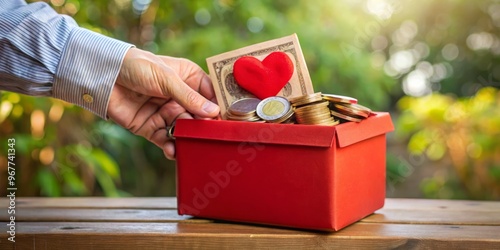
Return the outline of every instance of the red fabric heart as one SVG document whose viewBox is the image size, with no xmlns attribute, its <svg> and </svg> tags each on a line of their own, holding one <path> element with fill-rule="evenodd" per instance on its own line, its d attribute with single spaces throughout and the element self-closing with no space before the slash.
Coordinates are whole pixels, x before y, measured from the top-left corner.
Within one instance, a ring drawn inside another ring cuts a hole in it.
<svg viewBox="0 0 500 250">
<path fill-rule="evenodd" d="M 241 57 L 235 61 L 233 69 L 233 74 L 236 81 L 239 86 L 251 93 L 260 99 L 264 99 L 268 97 L 275 96 L 287 83 L 291 78 L 293 74 L 294 68 L 293 62 L 290 59 L 284 52 L 271 52 L 261 63 L 257 58 L 250 56 L 245 56 Z"/>
</svg>

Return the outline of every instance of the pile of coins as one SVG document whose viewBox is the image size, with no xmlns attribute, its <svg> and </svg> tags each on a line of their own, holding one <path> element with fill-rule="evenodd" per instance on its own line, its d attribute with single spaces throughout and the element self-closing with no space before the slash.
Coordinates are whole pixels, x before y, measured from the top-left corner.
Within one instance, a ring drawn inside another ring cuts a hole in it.
<svg viewBox="0 0 500 250">
<path fill-rule="evenodd" d="M 292 123 L 333 126 L 343 122 L 359 122 L 373 114 L 370 109 L 358 104 L 356 99 L 349 97 L 336 95 L 318 93 L 292 98 L 289 100 L 283 97 L 275 96 L 261 100 L 254 98 L 247 98 L 241 99 L 233 103 L 227 111 L 225 119 L 239 121 L 279 123 Z"/>
<path fill-rule="evenodd" d="M 259 116 L 257 116 L 256 110 L 261 100 L 256 98 L 245 98 L 236 101 L 230 106 L 226 113 L 226 119 L 230 120 L 243 121 L 256 122 L 261 120 Z"/>
<path fill-rule="evenodd" d="M 361 105 L 357 104 L 357 100 L 353 98 L 343 96 L 324 94 L 322 94 L 323 98 L 324 99 L 330 102 L 330 111 L 331 115 L 338 118 L 342 121 L 360 122 L 364 119 L 368 118 L 372 112 L 370 109 Z"/>
<path fill-rule="evenodd" d="M 332 105 L 332 110 L 330 111 L 332 115 L 337 117 L 346 121 L 359 122 L 360 122 L 364 119 L 365 119 L 372 113 L 371 110 L 365 107 L 358 104 L 349 104 L 339 103 L 335 103 L 333 104 Z"/>
<path fill-rule="evenodd" d="M 295 109 L 295 114 L 297 123 L 301 124 L 318 125 L 327 125 L 332 126 L 336 125 L 340 122 L 333 117 L 332 117 L 329 106 L 329 102 L 323 99 L 321 93 L 316 93 L 311 95 L 307 95 L 290 99 L 290 103 Z"/>
</svg>

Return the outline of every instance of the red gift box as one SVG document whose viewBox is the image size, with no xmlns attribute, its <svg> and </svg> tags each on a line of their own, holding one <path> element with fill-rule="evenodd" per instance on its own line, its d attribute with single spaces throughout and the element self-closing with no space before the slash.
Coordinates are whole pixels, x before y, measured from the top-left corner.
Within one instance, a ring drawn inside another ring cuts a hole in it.
<svg viewBox="0 0 500 250">
<path fill-rule="evenodd" d="M 383 207 L 385 195 L 386 133 L 394 129 L 389 113 L 377 113 L 359 123 L 349 122 L 334 126 L 326 126 L 291 124 L 249 123 L 251 122 L 200 120 L 177 120 L 174 135 L 176 139 L 178 214 L 189 215 L 214 219 L 275 225 L 298 228 L 324 230 L 339 230 L 357 221 Z"/>
</svg>

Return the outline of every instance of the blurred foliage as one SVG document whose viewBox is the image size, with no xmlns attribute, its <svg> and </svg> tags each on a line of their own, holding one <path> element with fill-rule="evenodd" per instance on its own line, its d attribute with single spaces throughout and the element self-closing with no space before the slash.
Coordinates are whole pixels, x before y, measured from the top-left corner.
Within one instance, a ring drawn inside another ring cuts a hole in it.
<svg viewBox="0 0 500 250">
<path fill-rule="evenodd" d="M 81 26 L 130 43 L 155 53 L 188 58 L 206 69 L 205 58 L 224 52 L 271 39 L 297 33 L 316 91 L 354 96 L 363 104 L 377 110 L 392 110 L 394 117 L 398 117 L 397 102 L 402 113 L 397 123 L 397 133 L 408 140 L 408 148 L 411 154 L 420 154 L 456 170 L 458 181 L 447 181 L 456 172 L 447 172 L 445 177 L 426 179 L 421 186 L 426 197 L 459 198 L 496 198 L 499 193 L 477 194 L 481 188 L 492 187 L 498 183 L 498 159 L 489 157 L 491 148 L 482 141 L 496 134 L 471 121 L 467 126 L 457 120 L 445 121 L 446 107 L 458 105 L 478 98 L 487 86 L 500 87 L 499 53 L 500 0 L 469 1 L 465 0 L 422 1 L 404 0 L 334 0 L 320 1 L 292 0 L 201 0 L 193 1 L 171 0 L 113 0 L 107 1 L 47 0 L 58 12 L 72 16 Z M 173 163 L 164 159 L 162 152 L 153 145 L 110 122 L 100 120 L 88 112 L 54 99 L 29 97 L 3 92 L 0 98 L 0 141 L 16 137 L 18 175 L 25 195 L 106 195 L 110 196 L 129 195 L 175 195 L 175 183 Z M 471 157 L 468 152 L 478 150 L 449 146 L 446 138 L 433 139 L 437 132 L 459 126 L 464 134 L 474 136 L 465 138 L 463 142 L 482 147 L 480 157 Z M 406 166 L 412 162 L 401 165 L 401 152 L 392 152 L 388 160 L 389 181 L 402 180 L 413 174 Z M 439 196 L 444 182 L 465 186 L 465 192 Z M 471 110 L 465 107 L 462 112 L 476 112 L 475 118 L 489 116 L 486 109 Z M 0 159 L 0 177 L 4 178 L 5 161 Z M 476 178 L 493 180 L 492 184 L 478 184 Z M 412 116 L 416 120 L 412 126 L 407 125 Z M 0 158 L 5 150 L 5 145 L 0 145 Z M 422 109 L 428 109 L 430 113 L 422 116 Z M 492 114 L 487 124 L 494 124 Z M 404 139 L 394 143 L 407 143 Z M 457 100 L 453 95 L 465 98 Z M 485 92 L 493 92 L 489 87 Z"/>
<path fill-rule="evenodd" d="M 458 99 L 450 95 L 445 95 L 436 93 L 428 96 L 419 98 L 411 97 L 404 97 L 398 102 L 398 106 L 402 112 L 397 124 L 399 135 L 405 136 L 410 135 L 408 147 L 411 154 L 424 155 L 430 159 L 436 161 L 442 160 L 445 156 L 449 156 L 459 178 L 455 186 L 442 177 L 434 180 L 426 180 L 421 184 L 426 195 L 439 197 L 441 187 L 450 189 L 457 188 L 462 189 L 462 184 L 468 196 L 477 199 L 500 199 L 500 91 L 491 87 L 481 88 L 473 97 Z M 446 192 L 446 196 L 453 195 L 453 192 Z"/>
</svg>

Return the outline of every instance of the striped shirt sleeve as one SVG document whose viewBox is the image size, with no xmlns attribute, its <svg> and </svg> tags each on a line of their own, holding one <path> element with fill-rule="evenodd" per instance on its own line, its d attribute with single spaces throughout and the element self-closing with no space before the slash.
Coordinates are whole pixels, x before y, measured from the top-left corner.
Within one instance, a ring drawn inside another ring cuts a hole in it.
<svg viewBox="0 0 500 250">
<path fill-rule="evenodd" d="M 39 96 L 51 96 L 78 105 L 91 111 L 105 119 L 110 95 L 121 66 L 125 54 L 132 45 L 99 34 L 79 27 L 72 18 L 65 15 L 59 15 L 50 6 L 42 2 L 27 4 L 21 0 L 0 0 L 0 89 L 25 94 Z"/>
</svg>

